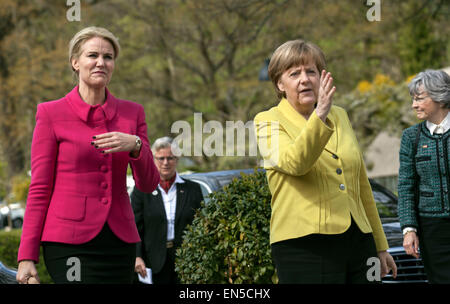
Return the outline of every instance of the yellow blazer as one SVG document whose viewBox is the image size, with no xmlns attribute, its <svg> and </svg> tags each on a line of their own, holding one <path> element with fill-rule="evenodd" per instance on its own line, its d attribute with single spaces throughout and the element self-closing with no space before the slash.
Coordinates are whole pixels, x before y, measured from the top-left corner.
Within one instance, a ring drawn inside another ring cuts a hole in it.
<svg viewBox="0 0 450 304">
<path fill-rule="evenodd" d="M 270 243 L 296 238 L 315 233 L 326 234 L 339 234 L 345 232 L 350 226 L 352 216 L 363 233 L 373 233 L 378 252 L 389 248 L 378 213 L 359 146 L 346 112 L 340 107 L 332 106 L 326 124 L 313 112 L 308 121 L 294 109 L 286 99 L 282 99 L 279 105 L 256 115 L 254 121 L 259 150 L 263 157 L 269 185 L 272 196 L 271 206 Z"/>
</svg>

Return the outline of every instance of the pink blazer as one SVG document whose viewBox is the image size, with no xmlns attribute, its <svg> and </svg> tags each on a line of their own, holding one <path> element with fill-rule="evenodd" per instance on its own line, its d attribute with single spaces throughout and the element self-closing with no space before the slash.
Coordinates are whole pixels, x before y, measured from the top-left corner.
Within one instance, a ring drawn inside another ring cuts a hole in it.
<svg viewBox="0 0 450 304">
<path fill-rule="evenodd" d="M 144 108 L 140 105 L 129 101 L 117 99 L 106 90 L 107 97 L 104 105 L 90 106 L 80 98 L 77 86 L 62 99 L 38 104 L 31 150 L 31 180 L 26 208 L 20 245 L 18 255 L 18 261 L 28 259 L 39 262 L 39 249 L 41 241 L 49 241 L 76 244 L 84 243 L 92 239 L 99 233 L 106 221 L 118 238 L 128 243 L 140 242 L 126 186 L 126 175 L 129 162 L 137 188 L 144 192 L 153 192 L 159 183 L 159 174 L 154 163 L 147 135 Z M 94 135 L 116 131 L 140 136 L 143 143 L 139 157 L 135 159 L 130 157 L 128 151 L 109 154 L 103 154 L 90 144 Z"/>
</svg>

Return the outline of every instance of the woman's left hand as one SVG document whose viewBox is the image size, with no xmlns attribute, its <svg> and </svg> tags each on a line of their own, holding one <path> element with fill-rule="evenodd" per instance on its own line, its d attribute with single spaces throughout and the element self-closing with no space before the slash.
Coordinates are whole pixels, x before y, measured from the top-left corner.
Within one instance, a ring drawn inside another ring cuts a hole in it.
<svg viewBox="0 0 450 304">
<path fill-rule="evenodd" d="M 136 148 L 136 136 L 120 132 L 110 132 L 94 136 L 94 140 L 90 143 L 98 149 L 103 149 L 102 153 L 128 152 L 134 152 Z"/>
<path fill-rule="evenodd" d="M 397 275 L 397 267 L 391 255 L 386 251 L 381 251 L 377 253 L 380 260 L 381 271 L 381 275 L 382 279 L 384 277 L 392 270 L 392 274 L 395 279 Z"/>
</svg>

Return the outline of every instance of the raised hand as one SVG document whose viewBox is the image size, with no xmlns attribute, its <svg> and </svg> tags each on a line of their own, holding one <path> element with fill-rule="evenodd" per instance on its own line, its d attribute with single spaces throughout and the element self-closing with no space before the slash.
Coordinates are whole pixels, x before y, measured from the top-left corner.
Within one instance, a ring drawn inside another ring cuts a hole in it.
<svg viewBox="0 0 450 304">
<path fill-rule="evenodd" d="M 337 88 L 333 84 L 333 78 L 331 77 L 331 73 L 322 70 L 320 79 L 320 83 L 316 111 L 317 116 L 323 121 L 325 122 L 328 114 L 331 108 L 332 102 L 332 98 Z"/>
</svg>

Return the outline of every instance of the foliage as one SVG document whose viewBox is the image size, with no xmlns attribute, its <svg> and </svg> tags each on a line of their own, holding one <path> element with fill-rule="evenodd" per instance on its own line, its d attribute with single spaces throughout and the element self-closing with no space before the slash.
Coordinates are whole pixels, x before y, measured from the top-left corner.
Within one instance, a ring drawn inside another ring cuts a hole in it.
<svg viewBox="0 0 450 304">
<path fill-rule="evenodd" d="M 13 178 L 12 183 L 12 188 L 11 192 L 14 202 L 24 202 L 24 204 L 27 200 L 28 193 L 28 189 L 30 184 L 30 177 L 26 175 L 18 175 Z"/>
<path fill-rule="evenodd" d="M 271 257 L 269 241 L 270 221 L 271 210 L 270 205 L 271 197 L 264 172 L 256 172 L 252 175 L 242 175 L 242 179 L 235 179 L 220 192 L 215 192 L 210 195 L 211 200 L 198 211 L 192 224 L 185 233 L 182 246 L 176 251 L 176 270 L 182 283 L 235 283 L 273 283 L 277 281 L 275 270 Z"/>
<path fill-rule="evenodd" d="M 302 38 L 317 43 L 324 51 L 339 94 L 343 96 L 353 91 L 358 82 L 372 79 L 378 74 L 386 75 L 397 84 L 410 75 L 426 68 L 440 68 L 448 65 L 450 57 L 450 28 L 449 24 L 450 2 L 446 0 L 423 0 L 381 1 L 381 22 L 369 22 L 366 17 L 369 6 L 366 1 L 292 0 L 110 0 L 82 1 L 81 22 L 70 22 L 65 18 L 68 7 L 65 1 L 1 0 L 0 8 L 0 153 L 6 164 L 6 178 L 2 178 L 8 193 L 11 188 L 11 177 L 29 171 L 30 149 L 36 106 L 39 102 L 56 99 L 65 95 L 74 85 L 67 57 L 67 48 L 70 38 L 81 28 L 91 25 L 106 27 L 119 37 L 122 49 L 109 89 L 118 97 L 135 101 L 144 105 L 146 112 L 150 139 L 166 135 L 178 136 L 170 130 L 174 121 L 183 120 L 193 126 L 192 116 L 195 112 L 203 114 L 203 122 L 215 120 L 224 126 L 226 121 L 251 121 L 256 113 L 277 103 L 271 82 L 260 82 L 257 77 L 263 63 L 276 47 L 287 40 Z M 196 170 L 240 167 L 254 165 L 256 158 L 250 157 L 229 159 L 203 155 L 192 159 Z M 373 123 L 369 133 L 377 133 L 388 126 Z M 400 130 L 403 125 L 393 120 L 380 120 L 392 124 L 390 128 Z M 362 111 L 357 117 L 365 117 L 367 111 Z M 355 112 L 365 108 L 356 107 Z"/>
<path fill-rule="evenodd" d="M 8 183 L 6 182 L 7 180 L 6 168 L 7 164 L 1 160 L 1 156 L 0 158 L 0 201 L 1 201 L 7 196 L 8 190 Z"/>
<path fill-rule="evenodd" d="M 7 190 L 11 191 L 11 182 L 13 176 L 24 174 L 30 169 L 30 160 L 31 142 L 35 119 L 36 108 L 38 103 L 61 98 L 74 86 L 68 59 L 67 51 L 70 38 L 82 24 L 68 22 L 66 18 L 67 7 L 65 1 L 53 0 L 36 2 L 27 0 L 15 1 L 0 1 L 0 138 L 0 147 L 2 158 L 7 164 L 6 171 L 7 177 Z M 90 10 L 86 9 L 83 16 L 87 17 Z"/>
<path fill-rule="evenodd" d="M 381 130 L 383 130 L 395 135 L 399 136 L 402 130 L 417 122 L 415 117 L 411 108 L 411 99 L 407 85 L 411 77 L 404 81 L 396 84 L 389 76 L 381 74 L 377 74 L 371 82 L 364 80 L 358 83 L 357 88 L 346 94 L 337 95 L 335 103 L 343 107 L 347 110 L 349 117 L 359 142 L 363 150 L 368 147 Z"/>
<path fill-rule="evenodd" d="M 408 22 L 404 22 L 398 31 L 398 43 L 395 48 L 402 63 L 401 68 L 404 75 L 416 73 L 424 69 L 431 68 L 437 69 L 442 68 L 444 63 L 448 65 L 448 61 L 442 61 L 437 58 L 445 58 L 446 54 L 446 45 L 448 41 L 449 28 L 445 25 L 442 29 L 442 20 L 448 20 L 450 12 L 449 6 L 443 5 L 445 0 L 440 1 L 428 1 L 425 5 L 417 1 L 408 3 L 404 3 L 400 5 L 404 14 L 409 15 Z M 439 28 L 441 30 L 434 30 Z"/>
<path fill-rule="evenodd" d="M 248 0 L 234 1 L 188 0 L 141 1 L 131 8 L 126 2 L 116 0 L 112 6 L 116 9 L 120 26 L 115 29 L 121 36 L 133 37 L 133 40 L 124 40 L 123 47 L 128 50 L 126 61 L 133 59 L 133 68 L 120 73 L 116 79 L 124 77 L 127 81 L 127 89 L 141 96 L 152 95 L 151 99 L 145 97 L 154 127 L 149 132 L 159 132 L 158 136 L 170 133 L 173 122 L 181 120 L 193 125 L 193 113 L 202 113 L 202 123 L 213 120 L 217 121 L 224 126 L 226 121 L 249 121 L 256 113 L 255 106 L 263 100 L 270 100 L 274 93 L 268 83 L 261 85 L 257 76 L 262 63 L 272 50 L 272 33 L 275 29 L 268 26 L 268 22 L 285 8 L 288 0 L 264 0 L 260 1 Z M 191 157 L 198 169 L 217 169 L 225 166 L 226 159 L 203 155 L 199 157 Z M 241 160 L 247 167 L 255 165 L 255 158 L 248 157 Z M 127 15 L 122 14 L 122 10 L 129 10 Z M 174 131 L 174 137 L 180 135 Z M 203 141 L 208 137 L 203 135 Z"/>
<path fill-rule="evenodd" d="M 8 267 L 10 268 L 17 269 L 17 258 L 21 235 L 22 229 L 13 229 L 10 231 L 0 231 L 0 261 Z M 42 254 L 42 249 L 41 247 L 40 256 L 40 262 L 36 266 L 37 271 L 42 284 L 53 283 L 46 269 Z"/>
</svg>

